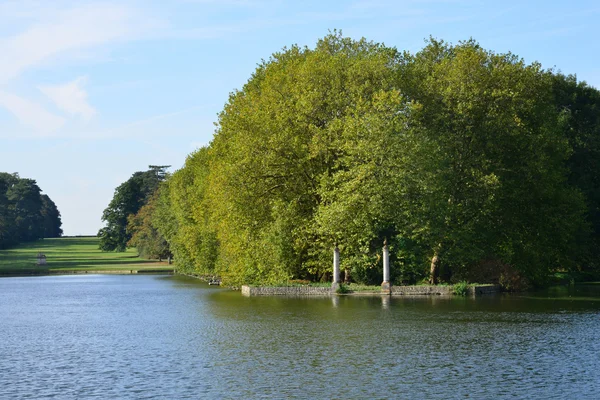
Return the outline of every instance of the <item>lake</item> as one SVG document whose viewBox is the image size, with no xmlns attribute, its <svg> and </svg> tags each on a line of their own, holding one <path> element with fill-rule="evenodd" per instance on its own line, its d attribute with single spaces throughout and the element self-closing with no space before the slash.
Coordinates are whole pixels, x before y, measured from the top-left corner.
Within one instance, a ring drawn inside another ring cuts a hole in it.
<svg viewBox="0 0 600 400">
<path fill-rule="evenodd" d="M 330 298 L 241 297 L 240 293 L 213 287 L 189 278 L 168 276 L 79 275 L 12 278 L 0 278 L 0 399 L 85 399 L 284 398 L 337 399 L 418 398 L 600 398 L 600 285 L 585 285 L 553 289 L 537 294 L 504 295 L 476 298 L 395 298 L 337 296 Z"/>
</svg>

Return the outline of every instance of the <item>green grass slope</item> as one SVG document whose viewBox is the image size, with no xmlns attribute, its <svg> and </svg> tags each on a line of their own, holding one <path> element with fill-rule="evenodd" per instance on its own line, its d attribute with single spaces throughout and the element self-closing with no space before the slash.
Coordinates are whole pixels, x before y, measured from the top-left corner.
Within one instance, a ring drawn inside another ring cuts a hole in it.
<svg viewBox="0 0 600 400">
<path fill-rule="evenodd" d="M 135 249 L 129 249 L 124 253 L 104 252 L 98 249 L 99 239 L 95 237 L 65 237 L 63 238 L 51 238 L 23 244 L 17 247 L 6 250 L 0 250 L 0 275 L 17 275 L 76 272 L 87 271 L 128 272 L 132 270 L 140 270 L 147 271 L 171 269 L 169 265 L 153 260 L 148 260 L 138 257 Z M 37 266 L 37 253 L 42 253 L 46 255 L 47 261 L 47 266 Z"/>
</svg>

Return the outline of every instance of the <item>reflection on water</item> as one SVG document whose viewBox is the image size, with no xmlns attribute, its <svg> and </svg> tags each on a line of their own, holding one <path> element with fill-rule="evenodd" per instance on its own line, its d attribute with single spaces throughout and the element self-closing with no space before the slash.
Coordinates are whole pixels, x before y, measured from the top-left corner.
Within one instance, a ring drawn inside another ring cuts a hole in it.
<svg viewBox="0 0 600 400">
<path fill-rule="evenodd" d="M 389 309 L 391 298 L 388 296 L 382 296 L 381 299 L 382 308 L 385 310 Z"/>
<path fill-rule="evenodd" d="M 462 397 L 597 398 L 600 393 L 600 285 L 558 288 L 533 295 L 506 295 L 474 299 L 434 297 L 408 298 L 335 296 L 330 298 L 241 297 L 240 293 L 217 289 L 186 278 L 149 276 L 84 276 L 0 278 L 0 398 L 403 398 Z"/>
</svg>

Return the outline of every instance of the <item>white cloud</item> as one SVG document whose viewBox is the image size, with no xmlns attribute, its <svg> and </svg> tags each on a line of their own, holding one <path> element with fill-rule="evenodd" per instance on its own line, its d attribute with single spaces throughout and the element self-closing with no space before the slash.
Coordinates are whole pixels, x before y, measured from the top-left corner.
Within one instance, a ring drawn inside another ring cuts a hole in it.
<svg viewBox="0 0 600 400">
<path fill-rule="evenodd" d="M 0 53 L 3 57 L 3 61 L 0 65 L 0 84 L 5 83 L 20 75 L 25 69 L 37 66 L 59 55 L 120 40 L 130 40 L 135 39 L 150 31 L 155 24 L 153 20 L 141 18 L 140 13 L 130 8 L 114 4 L 92 4 L 85 6 L 61 11 L 53 15 L 49 20 L 35 24 L 19 34 L 0 40 Z"/>
<path fill-rule="evenodd" d="M 0 106 L 7 109 L 19 119 L 22 123 L 35 129 L 37 133 L 44 135 L 50 134 L 62 127 L 66 120 L 49 112 L 39 105 L 16 95 L 6 92 L 0 91 Z"/>
<path fill-rule="evenodd" d="M 154 125 L 157 121 L 166 119 L 184 114 L 203 108 L 202 106 L 195 106 L 176 111 L 152 116 L 141 120 L 134 121 L 112 129 L 102 132 L 97 136 L 104 138 L 117 136 L 122 137 L 124 133 L 131 132 L 133 128 L 140 126 L 152 124 Z"/>
<path fill-rule="evenodd" d="M 118 3 L 102 2 L 81 3 L 57 0 L 50 6 L 44 1 L 23 0 L 6 3 L 0 2 L 0 53 L 2 57 L 0 64 L 0 90 L 16 86 L 12 83 L 25 71 L 67 62 L 82 54 L 94 54 L 94 58 L 115 43 L 140 39 L 154 35 L 155 30 L 163 28 L 163 23 L 148 16 L 144 11 Z M 3 91 L 0 95 L 0 107 L 6 108 L 24 124 L 36 129 L 35 134 L 44 135 L 59 129 L 66 123 L 65 118 L 52 114 L 41 105 L 20 95 Z M 88 120 L 97 112 L 89 105 L 84 87 L 86 79 L 81 77 L 63 85 L 39 86 L 40 90 L 55 103 L 57 107 L 68 114 Z"/>
<path fill-rule="evenodd" d="M 63 85 L 40 86 L 39 90 L 52 100 L 58 108 L 72 115 L 80 116 L 84 120 L 88 121 L 96 114 L 96 110 L 88 104 L 87 98 L 87 94 L 83 87 L 87 81 L 87 77 L 79 77 L 76 79 Z"/>
</svg>

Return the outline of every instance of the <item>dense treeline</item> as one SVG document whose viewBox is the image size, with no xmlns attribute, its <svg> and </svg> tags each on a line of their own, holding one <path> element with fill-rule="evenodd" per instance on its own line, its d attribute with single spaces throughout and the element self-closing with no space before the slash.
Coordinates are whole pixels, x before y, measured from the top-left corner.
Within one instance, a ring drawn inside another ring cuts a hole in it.
<svg viewBox="0 0 600 400">
<path fill-rule="evenodd" d="M 62 223 L 60 214 L 54 202 L 46 195 L 41 193 L 41 190 L 34 179 L 20 178 L 16 172 L 12 174 L 0 172 L 0 250 L 20 243 L 45 238 L 58 237 L 62 235 Z"/>
<path fill-rule="evenodd" d="M 152 258 L 166 257 L 170 255 L 167 244 L 160 234 L 149 225 L 148 217 L 152 212 L 153 197 L 157 192 L 160 183 L 166 179 L 167 175 L 166 170 L 169 166 L 162 166 L 150 165 L 148 170 L 135 172 L 128 180 L 115 189 L 113 198 L 103 213 L 102 219 L 107 225 L 97 232 L 100 239 L 100 249 L 106 251 L 125 251 L 127 246 L 136 247 L 141 256 Z"/>
<path fill-rule="evenodd" d="M 526 282 L 542 284 L 553 271 L 597 273 L 600 248 L 600 92 L 572 77 L 546 70 L 536 63 L 528 64 L 513 54 L 498 54 L 484 49 L 472 40 L 453 45 L 432 39 L 416 55 L 364 40 L 355 41 L 335 33 L 319 41 L 315 49 L 292 46 L 262 62 L 242 89 L 232 93 L 219 118 L 216 134 L 210 145 L 191 154 L 183 167 L 162 183 L 137 226 L 149 225 L 167 241 L 181 272 L 221 275 L 228 284 L 285 282 L 291 279 L 328 279 L 332 248 L 337 243 L 342 253 L 342 267 L 354 281 L 381 283 L 381 246 L 386 238 L 390 244 L 393 282 L 412 283 L 428 278 L 431 282 L 464 280 L 501 282 L 507 287 Z"/>
</svg>

